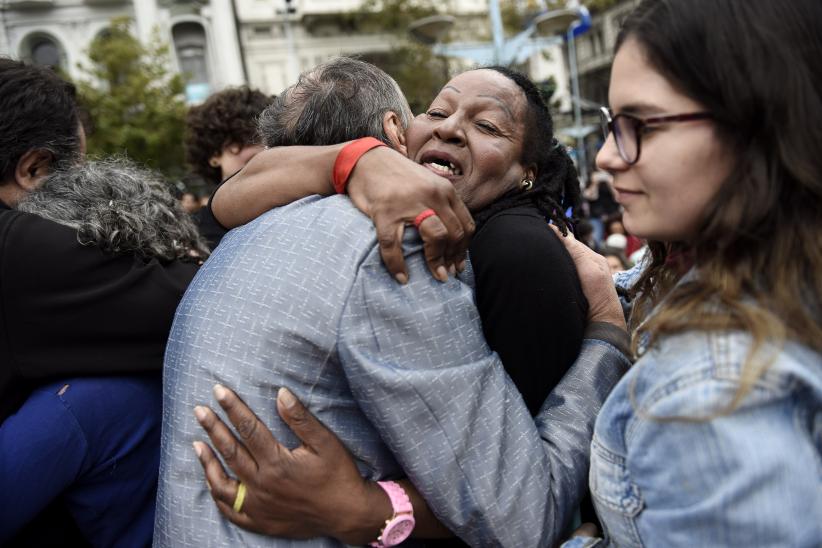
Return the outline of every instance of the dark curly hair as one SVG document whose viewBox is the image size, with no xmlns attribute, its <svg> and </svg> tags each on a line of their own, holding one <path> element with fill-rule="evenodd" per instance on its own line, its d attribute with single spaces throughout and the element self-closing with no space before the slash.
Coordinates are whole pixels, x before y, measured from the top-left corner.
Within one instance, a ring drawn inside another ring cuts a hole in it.
<svg viewBox="0 0 822 548">
<path fill-rule="evenodd" d="M 79 116 L 75 86 L 63 80 L 50 68 L 27 65 L 21 62 L 6 58 L 0 58 L 0 183 L 10 180 L 21 157 L 30 150 L 41 149 L 49 151 L 52 156 L 52 166 L 57 167 L 63 164 L 72 162 L 80 155 Z"/>
<path fill-rule="evenodd" d="M 539 89 L 528 77 L 506 67 L 490 66 L 481 69 L 496 71 L 514 82 L 522 91 L 527 101 L 526 122 L 522 164 L 536 166 L 536 176 L 533 187 L 530 191 L 524 192 L 519 189 L 506 194 L 476 214 L 475 219 L 478 226 L 499 211 L 522 205 L 534 205 L 548 221 L 552 221 L 565 235 L 568 229 L 573 230 L 572 224 L 576 219 L 566 217 L 565 212 L 570 206 L 573 212 L 578 211 L 581 205 L 581 193 L 576 171 L 573 162 L 564 149 L 554 138 L 552 117 Z"/>
<path fill-rule="evenodd" d="M 202 104 L 191 108 L 186 116 L 186 161 L 192 170 L 201 176 L 208 182 L 216 184 L 221 183 L 221 170 L 209 165 L 210 158 L 232 144 L 246 145 L 257 142 L 257 117 L 274 98 L 244 86 L 233 88 L 228 88 L 212 95 Z"/>
</svg>

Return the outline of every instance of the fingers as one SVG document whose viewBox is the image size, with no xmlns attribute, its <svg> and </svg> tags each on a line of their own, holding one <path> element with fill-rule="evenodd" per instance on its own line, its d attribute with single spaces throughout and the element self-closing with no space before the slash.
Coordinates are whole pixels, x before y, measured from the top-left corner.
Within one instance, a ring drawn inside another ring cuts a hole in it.
<svg viewBox="0 0 822 548">
<path fill-rule="evenodd" d="M 441 276 L 443 272 L 449 272 L 453 275 L 458 270 L 462 270 L 466 256 L 466 251 L 475 227 L 473 220 L 466 206 L 456 195 L 453 186 L 447 185 L 432 197 L 431 201 L 439 204 L 432 208 L 436 212 L 438 219 L 432 223 L 422 222 L 421 227 L 427 225 L 427 232 L 419 231 L 425 243 L 426 258 L 429 268 L 436 278 L 445 281 Z M 440 265 L 444 266 L 445 270 L 437 270 Z"/>
<path fill-rule="evenodd" d="M 243 528 L 254 531 L 258 530 L 254 521 L 249 516 L 242 512 L 236 512 L 233 508 L 233 500 L 229 503 L 224 502 L 226 501 L 215 498 L 214 499 L 220 513 L 233 523 Z"/>
<path fill-rule="evenodd" d="M 452 259 L 458 270 L 462 271 L 469 243 L 474 233 L 476 225 L 468 209 L 462 201 L 454 193 L 450 202 L 452 208 L 463 229 L 463 235 L 455 244 L 452 248 Z"/>
<path fill-rule="evenodd" d="M 449 266 L 446 262 L 446 249 L 449 243 L 448 238 L 449 234 L 447 229 L 438 214 L 427 218 L 420 223 L 418 229 L 424 245 L 424 253 L 427 265 L 433 276 L 439 281 L 444 282 L 448 280 L 448 268 Z"/>
<path fill-rule="evenodd" d="M 194 449 L 204 470 L 208 487 L 213 499 L 217 502 L 224 501 L 228 501 L 231 505 L 236 497 L 238 482 L 227 476 L 219 460 L 209 446 L 201 442 L 193 442 Z"/>
<path fill-rule="evenodd" d="M 579 536 L 584 537 L 597 537 L 599 533 L 598 529 L 595 524 L 588 522 L 582 524 L 572 533 L 571 537 L 575 537 Z"/>
<path fill-rule="evenodd" d="M 245 447 L 235 437 L 229 429 L 212 410 L 204 406 L 196 406 L 195 411 L 195 416 L 199 423 L 205 430 L 214 446 L 223 458 L 227 466 L 231 468 L 238 477 L 247 478 L 256 472 L 258 468 L 257 463 Z"/>
<path fill-rule="evenodd" d="M 610 323 L 625 330 L 625 318 L 615 290 L 611 273 L 606 259 L 579 241 L 570 233 L 564 238 L 555 226 L 550 225 L 566 248 L 575 265 L 582 289 L 589 303 L 588 315 L 590 321 Z"/>
<path fill-rule="evenodd" d="M 220 512 L 232 522 L 244 528 L 254 530 L 256 529 L 255 524 L 249 516 L 242 512 L 237 512 L 232 509 L 238 493 L 239 482 L 227 476 L 219 460 L 207 444 L 200 442 L 194 442 L 194 449 L 205 472 L 207 484 L 211 495 Z"/>
<path fill-rule="evenodd" d="M 382 259 L 386 267 L 399 283 L 404 284 L 408 282 L 408 275 L 403 253 L 402 244 L 403 233 L 405 226 L 404 220 L 387 220 L 382 216 L 375 216 L 374 220 L 376 227 L 378 242 Z"/>
<path fill-rule="evenodd" d="M 575 247 L 575 244 L 579 244 L 574 235 L 570 230 L 565 234 L 554 224 L 550 224 L 549 226 L 555 233 L 559 237 L 561 242 L 565 245 L 569 252 Z"/>
<path fill-rule="evenodd" d="M 277 450 L 278 443 L 266 426 L 240 398 L 230 389 L 218 384 L 214 386 L 213 390 L 215 397 L 233 425 L 241 440 L 250 453 L 254 460 L 264 457 L 270 453 Z"/>
<path fill-rule="evenodd" d="M 290 391 L 284 387 L 279 390 L 277 397 L 277 403 L 278 411 L 281 417 L 308 449 L 317 454 L 327 454 L 334 451 L 346 451 L 336 436 L 314 417 Z"/>
<path fill-rule="evenodd" d="M 466 237 L 469 238 L 473 235 L 475 228 L 475 224 L 473 218 L 464 202 L 456 196 L 456 192 L 450 198 L 449 202 L 460 224 L 463 228 Z"/>
<path fill-rule="evenodd" d="M 580 267 L 580 261 L 585 255 L 589 255 L 592 257 L 599 257 L 599 254 L 598 254 L 583 243 L 578 241 L 572 232 L 568 231 L 566 235 L 563 235 L 559 228 L 551 223 L 550 227 L 555 233 L 566 248 L 578 268 Z"/>
</svg>

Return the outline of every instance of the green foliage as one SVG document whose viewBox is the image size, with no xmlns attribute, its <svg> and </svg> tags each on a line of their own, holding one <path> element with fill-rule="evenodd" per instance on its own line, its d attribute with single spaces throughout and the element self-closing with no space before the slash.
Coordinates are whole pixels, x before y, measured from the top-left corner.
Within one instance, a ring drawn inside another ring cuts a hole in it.
<svg viewBox="0 0 822 548">
<path fill-rule="evenodd" d="M 410 44 L 395 47 L 387 52 L 376 54 L 364 54 L 361 58 L 381 68 L 395 79 L 407 98 L 413 113 L 418 114 L 425 111 L 432 100 L 450 78 L 448 63 L 445 58 L 433 55 L 427 46 Z"/>
<path fill-rule="evenodd" d="M 358 13 L 362 18 L 364 27 L 383 32 L 390 32 L 404 35 L 409 24 L 418 19 L 439 13 L 433 0 L 364 0 Z"/>
<path fill-rule="evenodd" d="M 447 59 L 432 54 L 430 47 L 407 41 L 407 27 L 414 20 L 438 13 L 432 0 L 365 0 L 357 15 L 363 23 L 363 27 L 373 31 L 394 33 L 397 37 L 397 43 L 388 52 L 364 54 L 361 58 L 376 65 L 384 70 L 395 79 L 405 94 L 414 113 L 424 112 L 433 98 L 450 78 Z"/>
<path fill-rule="evenodd" d="M 549 78 L 545 80 L 535 83 L 541 94 L 546 104 L 551 104 L 551 100 L 557 88 L 557 84 L 556 80 L 554 76 L 549 76 Z"/>
<path fill-rule="evenodd" d="M 130 32 L 128 18 L 113 19 L 109 29 L 93 40 L 88 50 L 91 66 L 79 66 L 88 77 L 77 84 L 81 102 L 88 110 L 92 120 L 93 130 L 88 137 L 88 150 L 90 154 L 108 155 L 125 153 L 132 159 L 173 177 L 184 173 L 183 137 L 186 106 L 183 96 L 184 82 L 180 75 L 169 73 L 169 49 L 155 33 L 150 44 L 144 46 Z"/>
<path fill-rule="evenodd" d="M 522 31 L 524 27 L 526 12 L 520 9 L 519 3 L 515 0 L 500 0 L 500 13 L 503 25 L 506 35 L 514 35 Z"/>
</svg>

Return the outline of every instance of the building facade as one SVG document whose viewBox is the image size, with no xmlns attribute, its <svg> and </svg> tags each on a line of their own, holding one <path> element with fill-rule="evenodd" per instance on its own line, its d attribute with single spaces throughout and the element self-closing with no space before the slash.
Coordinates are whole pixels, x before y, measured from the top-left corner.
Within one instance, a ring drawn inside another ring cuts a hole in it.
<svg viewBox="0 0 822 548">
<path fill-rule="evenodd" d="M 245 55 L 249 84 L 270 93 L 278 93 L 295 81 L 300 72 L 339 55 L 359 55 L 369 59 L 402 44 L 408 37 L 402 33 L 389 33 L 369 30 L 357 25 L 355 20 L 347 16 L 361 8 L 363 0 L 236 0 L 236 5 L 243 51 Z M 459 20 L 452 33 L 475 36 L 489 33 L 488 0 L 445 0 L 438 5 L 441 12 L 455 16 Z M 541 80 L 565 68 L 561 60 L 555 61 L 561 53 L 558 49 L 558 55 L 551 56 L 533 55 L 527 66 L 532 77 Z M 455 60 L 454 67 L 469 65 Z M 556 78 L 558 82 L 564 82 L 565 78 Z"/>
<path fill-rule="evenodd" d="M 375 59 L 407 40 L 408 36 L 401 32 L 388 33 L 358 25 L 351 14 L 361 9 L 363 0 L 0 0 L 0 54 L 43 65 L 58 66 L 74 79 L 84 77 L 80 65 L 89 65 L 87 51 L 94 37 L 106 31 L 113 17 L 126 17 L 131 20 L 134 33 L 146 44 L 156 32 L 159 39 L 171 45 L 171 69 L 188 74 L 187 98 L 190 103 L 200 102 L 210 93 L 231 85 L 248 84 L 270 94 L 277 94 L 295 81 L 300 72 L 339 55 L 359 55 L 367 59 Z M 451 34 L 454 39 L 491 40 L 487 0 L 444 0 L 438 6 L 441 12 L 453 15 L 459 19 Z M 532 55 L 522 67 L 538 82 L 553 76 L 557 85 L 556 98 L 567 108 L 569 104 L 566 64 L 560 46 Z M 454 59 L 451 63 L 452 70 L 471 66 L 471 62 Z"/>
<path fill-rule="evenodd" d="M 593 15 L 591 29 L 577 39 L 577 58 L 581 96 L 589 101 L 602 105 L 608 105 L 608 88 L 616 38 L 623 20 L 638 4 L 640 0 L 619 0 L 611 7 Z"/>
<path fill-rule="evenodd" d="M 58 67 L 75 79 L 83 77 L 80 65 L 89 63 L 87 51 L 93 39 L 106 30 L 114 17 L 126 17 L 132 20 L 134 33 L 145 43 L 149 43 L 154 32 L 163 41 L 171 45 L 171 69 L 188 74 L 187 98 L 191 102 L 199 102 L 211 92 L 229 85 L 245 84 L 246 79 L 232 0 L 0 0 L 0 54 L 38 64 Z"/>
<path fill-rule="evenodd" d="M 581 176 L 588 175 L 594 171 L 595 158 L 604 141 L 600 129 L 600 106 L 608 106 L 608 91 L 615 41 L 624 18 L 639 4 L 640 0 L 615 0 L 611 5 L 592 14 L 591 25 L 587 32 L 575 38 L 580 101 L 582 118 L 579 128 L 575 128 L 572 107 L 560 109 L 555 116 L 555 124 L 565 143 L 584 148 L 575 150 L 576 161 L 583 161 L 585 165 L 578 168 Z M 563 57 L 568 60 L 568 48 L 563 46 Z M 576 138 L 578 134 L 575 129 L 581 134 L 581 142 L 577 143 Z"/>
</svg>

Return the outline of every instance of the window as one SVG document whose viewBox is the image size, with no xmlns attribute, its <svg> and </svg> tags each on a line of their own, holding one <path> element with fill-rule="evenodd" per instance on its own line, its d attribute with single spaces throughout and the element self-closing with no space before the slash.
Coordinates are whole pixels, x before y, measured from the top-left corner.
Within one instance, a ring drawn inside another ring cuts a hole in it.
<svg viewBox="0 0 822 548">
<path fill-rule="evenodd" d="M 176 24 L 172 29 L 172 33 L 180 71 L 186 75 L 190 83 L 205 84 L 209 83 L 209 76 L 207 64 L 206 35 L 201 24 L 190 22 Z"/>
<path fill-rule="evenodd" d="M 21 54 L 22 58 L 30 60 L 34 64 L 40 66 L 47 66 L 57 68 L 64 68 L 64 52 L 57 40 L 48 35 L 42 34 L 37 34 L 26 38 L 23 42 Z"/>
<path fill-rule="evenodd" d="M 194 22 L 183 22 L 172 26 L 172 36 L 177 57 L 179 69 L 186 79 L 185 93 L 187 102 L 191 104 L 197 104 L 205 100 L 211 91 L 207 57 L 207 45 L 205 31 L 201 24 Z"/>
</svg>

